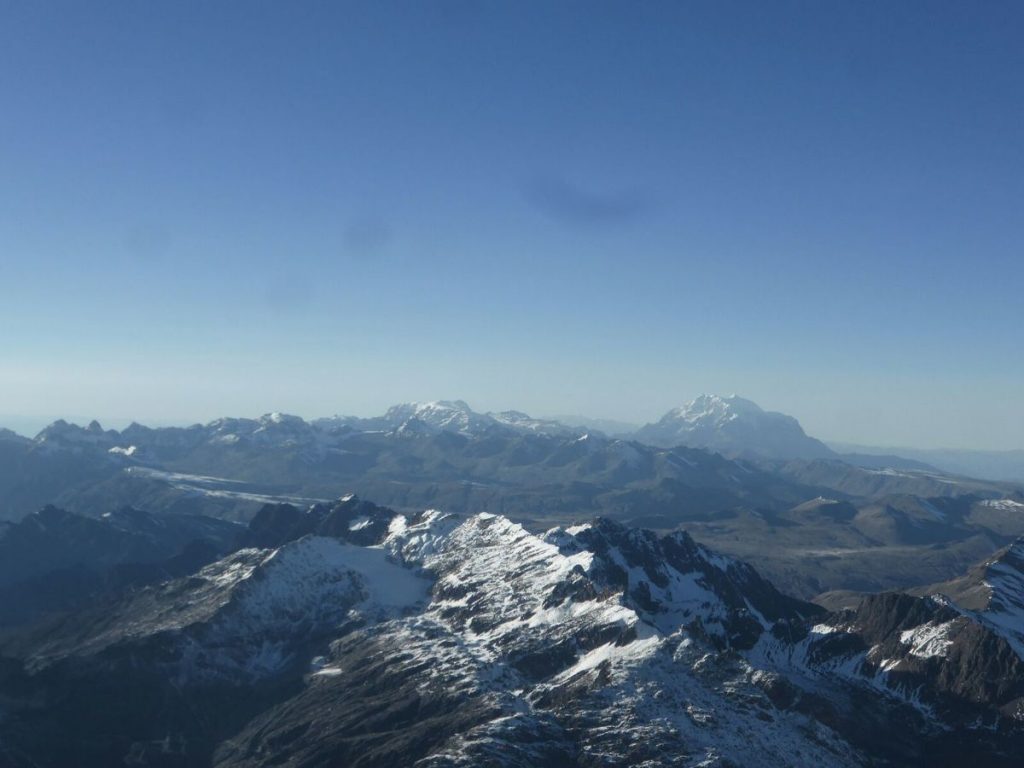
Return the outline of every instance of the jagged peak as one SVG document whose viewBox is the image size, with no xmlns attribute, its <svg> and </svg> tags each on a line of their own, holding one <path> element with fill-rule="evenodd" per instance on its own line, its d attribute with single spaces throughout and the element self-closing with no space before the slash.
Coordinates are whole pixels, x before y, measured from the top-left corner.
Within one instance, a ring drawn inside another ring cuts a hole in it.
<svg viewBox="0 0 1024 768">
<path fill-rule="evenodd" d="M 37 435 L 35 439 L 39 441 L 55 437 L 65 437 L 74 436 L 96 438 L 107 436 L 115 436 L 119 434 L 116 430 L 105 430 L 98 420 L 93 419 L 84 427 L 76 423 L 61 418 L 54 421 L 42 429 Z"/>
</svg>

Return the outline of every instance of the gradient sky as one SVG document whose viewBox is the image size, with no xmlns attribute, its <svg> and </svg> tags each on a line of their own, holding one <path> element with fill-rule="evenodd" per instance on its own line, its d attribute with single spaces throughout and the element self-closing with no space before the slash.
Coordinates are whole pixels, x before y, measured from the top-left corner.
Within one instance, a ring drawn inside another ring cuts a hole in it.
<svg viewBox="0 0 1024 768">
<path fill-rule="evenodd" d="M 462 397 L 479 410 L 515 407 L 535 414 L 580 413 L 644 422 L 702 392 L 735 392 L 796 416 L 815 436 L 875 445 L 1024 448 L 1024 6 L 1017 2 L 362 2 L 31 2 L 0 5 L 0 422 L 28 432 L 57 417 L 174 424 L 281 410 L 306 416 L 377 413 L 397 401 Z"/>
</svg>

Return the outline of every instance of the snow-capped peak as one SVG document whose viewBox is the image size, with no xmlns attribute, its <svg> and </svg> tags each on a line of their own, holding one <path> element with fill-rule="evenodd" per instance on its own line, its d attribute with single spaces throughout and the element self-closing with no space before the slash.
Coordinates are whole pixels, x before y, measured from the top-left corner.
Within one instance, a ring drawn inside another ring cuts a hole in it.
<svg viewBox="0 0 1024 768">
<path fill-rule="evenodd" d="M 739 418 L 745 415 L 754 416 L 765 413 L 756 403 L 733 394 L 726 396 L 719 396 L 711 394 L 703 394 L 684 405 L 672 410 L 669 415 L 674 418 L 693 423 L 705 420 L 721 421 Z"/>
<path fill-rule="evenodd" d="M 664 447 L 680 445 L 710 449 L 731 457 L 753 455 L 774 458 L 827 458 L 835 455 L 823 443 L 806 435 L 797 420 L 788 415 L 764 410 L 754 402 L 735 395 L 721 396 L 704 394 L 684 405 L 669 411 L 658 422 L 647 425 L 636 433 L 635 439 Z"/>
<path fill-rule="evenodd" d="M 396 405 L 390 408 L 383 418 L 393 429 L 402 430 L 413 420 L 424 425 L 431 431 L 444 431 L 469 432 L 488 426 L 494 422 L 490 417 L 474 412 L 468 404 L 461 400 L 438 400 L 426 402 L 413 402 Z"/>
</svg>

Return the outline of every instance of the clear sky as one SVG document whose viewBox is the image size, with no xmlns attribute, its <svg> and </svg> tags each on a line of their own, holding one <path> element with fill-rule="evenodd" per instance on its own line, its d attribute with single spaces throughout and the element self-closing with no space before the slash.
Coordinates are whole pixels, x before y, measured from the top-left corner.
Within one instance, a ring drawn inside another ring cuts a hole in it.
<svg viewBox="0 0 1024 768">
<path fill-rule="evenodd" d="M 9 2 L 0 10 L 0 421 L 27 431 L 57 417 L 172 423 L 281 410 L 306 416 L 377 413 L 396 401 L 462 397 L 481 410 L 513 407 L 540 415 L 569 412 L 645 422 L 702 392 L 735 392 L 795 416 L 817 437 L 874 444 L 999 448 L 1024 448 L 1024 6 L 1018 2 L 401 2 Z"/>
</svg>

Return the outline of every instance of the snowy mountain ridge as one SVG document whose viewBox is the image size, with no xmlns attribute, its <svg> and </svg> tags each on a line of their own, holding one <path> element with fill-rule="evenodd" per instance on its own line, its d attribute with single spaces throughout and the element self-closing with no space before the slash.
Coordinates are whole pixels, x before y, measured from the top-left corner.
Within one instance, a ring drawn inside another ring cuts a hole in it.
<svg viewBox="0 0 1024 768">
<path fill-rule="evenodd" d="M 65 626 L 30 647 L 19 695 L 40 697 L 65 678 L 103 681 L 103 691 L 124 691 L 159 704 L 158 727 L 176 745 L 212 743 L 208 765 L 229 766 L 348 764 L 443 766 L 491 765 L 551 768 L 568 765 L 727 766 L 733 765 L 866 766 L 883 759 L 912 766 L 950 748 L 944 734 L 983 740 L 1000 733 L 996 755 L 1018 741 L 1024 721 L 1022 660 L 1005 639 L 970 613 L 943 600 L 892 593 L 868 597 L 858 610 L 833 613 L 781 594 L 746 564 L 707 549 L 682 531 L 660 536 L 601 518 L 536 534 L 498 514 L 454 515 L 435 510 L 401 515 L 348 495 L 338 502 L 303 509 L 269 504 L 249 526 L 249 536 L 271 546 L 246 546 L 186 577 L 132 592 L 112 608 Z M 222 730 L 199 731 L 179 714 L 200 706 L 211 686 L 252 703 Z M 18 740 L 31 732 L 17 717 L 0 723 L 0 737 Z M 131 737 L 131 723 L 118 726 Z"/>
<path fill-rule="evenodd" d="M 493 429 L 564 436 L 580 435 L 587 431 L 566 426 L 556 421 L 533 418 L 522 412 L 478 413 L 462 400 L 411 402 L 393 406 L 381 417 L 362 418 L 338 416 L 307 421 L 298 416 L 274 412 L 255 418 L 219 418 L 207 423 L 183 427 L 151 428 L 135 423 L 122 430 L 105 430 L 95 421 L 83 427 L 60 420 L 46 427 L 32 441 L 42 450 L 80 450 L 87 446 L 98 446 L 115 456 L 145 458 L 146 448 L 194 448 L 203 444 L 226 445 L 247 444 L 270 447 L 296 447 L 319 453 L 338 449 L 349 433 L 361 431 L 382 431 L 397 434 L 452 432 L 467 435 L 479 435 Z M 12 440 L 18 437 L 11 432 Z"/>
</svg>

